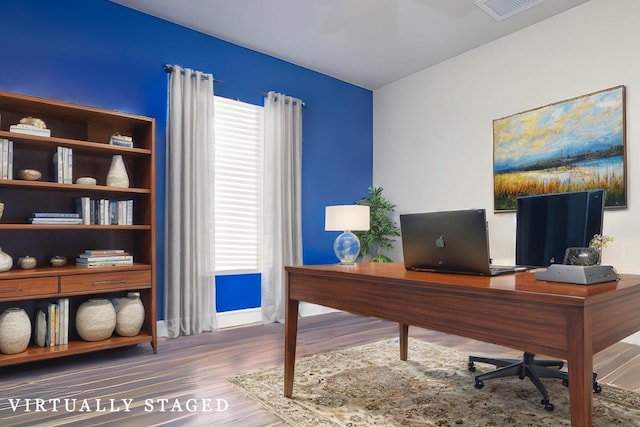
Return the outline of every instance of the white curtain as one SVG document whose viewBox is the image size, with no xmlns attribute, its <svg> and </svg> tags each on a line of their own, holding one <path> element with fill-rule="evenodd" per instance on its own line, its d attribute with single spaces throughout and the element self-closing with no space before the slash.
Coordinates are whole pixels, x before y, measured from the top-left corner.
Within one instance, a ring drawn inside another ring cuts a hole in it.
<svg viewBox="0 0 640 427">
<path fill-rule="evenodd" d="M 302 101 L 285 95 L 269 92 L 265 98 L 264 199 L 263 245 L 262 251 L 263 263 L 261 272 L 262 282 L 262 317 L 264 323 L 284 322 L 284 265 L 302 265 L 301 196 L 302 121 Z"/>
<path fill-rule="evenodd" d="M 213 233 L 213 206 L 214 124 L 213 75 L 173 65 L 170 69 L 166 161 L 165 248 L 165 320 L 169 337 L 198 334 L 215 329 L 215 289 Z"/>
</svg>

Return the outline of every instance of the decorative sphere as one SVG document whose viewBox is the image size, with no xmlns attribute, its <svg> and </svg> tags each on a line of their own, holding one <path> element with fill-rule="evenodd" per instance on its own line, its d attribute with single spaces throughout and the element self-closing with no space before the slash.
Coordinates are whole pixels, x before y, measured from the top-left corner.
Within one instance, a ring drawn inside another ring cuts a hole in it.
<svg viewBox="0 0 640 427">
<path fill-rule="evenodd" d="M 67 259 L 66 261 L 66 257 L 62 256 L 54 256 L 50 258 L 50 264 L 54 267 L 60 267 L 66 265 Z"/>
<path fill-rule="evenodd" d="M 29 256 L 23 256 L 25 257 L 20 257 L 18 260 L 18 265 L 23 269 L 32 269 L 36 267 L 37 263 L 37 261 L 35 257 Z"/>
<path fill-rule="evenodd" d="M 335 254 L 340 261 L 341 264 L 351 264 L 355 262 L 360 252 L 360 242 L 356 235 L 350 232 L 344 232 L 337 237 L 333 246 Z"/>
</svg>

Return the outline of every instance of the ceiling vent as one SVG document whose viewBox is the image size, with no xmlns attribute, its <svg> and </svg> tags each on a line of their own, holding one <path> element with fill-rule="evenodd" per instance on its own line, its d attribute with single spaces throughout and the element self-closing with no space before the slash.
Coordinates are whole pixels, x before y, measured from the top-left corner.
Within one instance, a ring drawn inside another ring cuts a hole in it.
<svg viewBox="0 0 640 427">
<path fill-rule="evenodd" d="M 545 1 L 546 0 L 476 0 L 475 4 L 492 17 L 498 21 L 501 21 L 516 14 L 524 11 Z"/>
</svg>

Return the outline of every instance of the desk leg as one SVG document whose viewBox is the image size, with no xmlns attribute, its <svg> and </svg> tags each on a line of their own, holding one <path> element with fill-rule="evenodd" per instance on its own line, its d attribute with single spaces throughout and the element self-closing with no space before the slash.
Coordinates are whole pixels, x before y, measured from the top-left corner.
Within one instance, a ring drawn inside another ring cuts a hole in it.
<svg viewBox="0 0 640 427">
<path fill-rule="evenodd" d="M 297 339 L 299 303 L 299 300 L 290 300 L 287 295 L 285 311 L 285 341 L 284 345 L 285 349 L 284 360 L 284 397 L 292 397 L 293 387 L 295 362 Z"/>
<path fill-rule="evenodd" d="M 568 338 L 568 366 L 571 422 L 572 427 L 592 426 L 593 365 L 593 356 L 589 309 L 570 309 L 569 317 Z"/>
<path fill-rule="evenodd" d="M 399 332 L 400 354 L 400 360 L 404 361 L 408 361 L 408 330 L 409 324 L 399 324 Z"/>
</svg>

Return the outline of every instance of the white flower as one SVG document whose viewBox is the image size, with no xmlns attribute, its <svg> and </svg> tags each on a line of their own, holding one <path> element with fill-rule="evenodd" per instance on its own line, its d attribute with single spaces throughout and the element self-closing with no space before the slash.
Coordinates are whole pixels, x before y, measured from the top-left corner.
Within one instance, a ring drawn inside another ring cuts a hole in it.
<svg viewBox="0 0 640 427">
<path fill-rule="evenodd" d="M 592 247 L 601 249 L 606 247 L 608 243 L 614 241 L 614 238 L 607 236 L 599 234 L 595 234 L 591 240 L 589 246 Z"/>
</svg>

